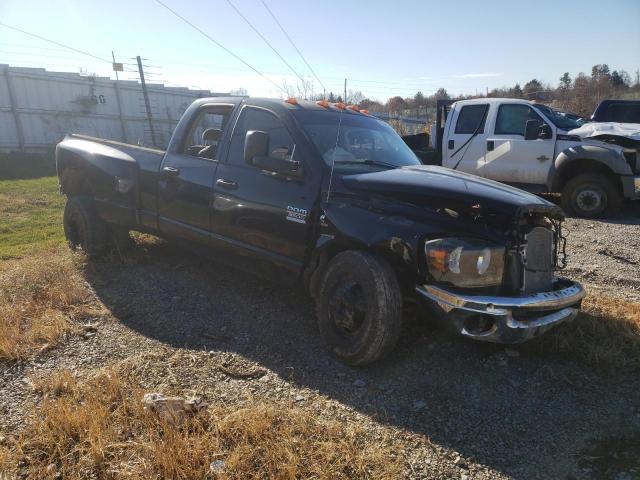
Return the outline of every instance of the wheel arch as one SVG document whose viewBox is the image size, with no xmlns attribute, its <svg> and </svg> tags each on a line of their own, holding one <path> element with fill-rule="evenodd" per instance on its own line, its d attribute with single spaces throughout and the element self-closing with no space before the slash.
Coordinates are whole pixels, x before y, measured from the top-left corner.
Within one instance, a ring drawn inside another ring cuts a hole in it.
<svg viewBox="0 0 640 480">
<path fill-rule="evenodd" d="M 350 250 L 364 251 L 375 255 L 387 261 L 395 272 L 403 292 L 413 291 L 413 285 L 409 279 L 414 278 L 411 274 L 411 262 L 396 249 L 388 247 L 395 242 L 380 242 L 373 245 L 369 245 L 363 242 L 347 238 L 327 238 L 321 235 L 312 254 L 307 266 L 304 270 L 302 276 L 304 286 L 311 297 L 316 298 L 322 278 L 330 261 L 340 253 Z"/>
<path fill-rule="evenodd" d="M 591 158 L 571 158 L 567 157 L 561 158 L 559 156 L 551 183 L 550 192 L 561 192 L 569 180 L 580 174 L 587 173 L 595 173 L 603 175 L 611 179 L 620 191 L 622 191 L 622 184 L 619 175 L 607 164 Z"/>
</svg>

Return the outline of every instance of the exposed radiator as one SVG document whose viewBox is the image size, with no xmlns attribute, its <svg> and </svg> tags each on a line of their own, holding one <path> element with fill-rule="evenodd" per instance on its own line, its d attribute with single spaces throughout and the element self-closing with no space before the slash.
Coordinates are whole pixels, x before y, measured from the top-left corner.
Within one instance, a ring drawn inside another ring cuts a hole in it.
<svg viewBox="0 0 640 480">
<path fill-rule="evenodd" d="M 552 230 L 544 227 L 534 227 L 524 236 L 523 261 L 523 277 L 522 288 L 524 293 L 530 293 L 546 291 L 550 291 L 552 288 L 554 269 L 554 235 Z"/>
</svg>

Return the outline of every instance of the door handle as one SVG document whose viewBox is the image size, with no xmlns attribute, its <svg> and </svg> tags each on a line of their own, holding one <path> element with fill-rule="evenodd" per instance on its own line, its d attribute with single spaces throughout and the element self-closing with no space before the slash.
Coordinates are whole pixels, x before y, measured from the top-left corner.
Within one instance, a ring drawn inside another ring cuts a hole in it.
<svg viewBox="0 0 640 480">
<path fill-rule="evenodd" d="M 167 176 L 178 176 L 180 172 L 178 168 L 173 167 L 169 166 L 165 166 L 162 170 L 163 174 Z"/>
<path fill-rule="evenodd" d="M 216 180 L 216 185 L 220 186 L 220 187 L 232 190 L 232 189 L 236 189 L 238 188 L 238 184 L 234 181 L 229 181 L 221 178 Z"/>
<path fill-rule="evenodd" d="M 487 151 L 493 151 L 494 149 L 494 141 L 492 140 L 487 140 Z"/>
<path fill-rule="evenodd" d="M 536 159 L 541 162 L 543 162 L 549 160 L 549 156 L 548 158 L 546 155 L 542 155 L 536 158 Z"/>
<path fill-rule="evenodd" d="M 448 149 L 452 150 L 453 149 L 455 148 L 455 143 L 453 139 L 452 139 L 448 141 Z"/>
</svg>

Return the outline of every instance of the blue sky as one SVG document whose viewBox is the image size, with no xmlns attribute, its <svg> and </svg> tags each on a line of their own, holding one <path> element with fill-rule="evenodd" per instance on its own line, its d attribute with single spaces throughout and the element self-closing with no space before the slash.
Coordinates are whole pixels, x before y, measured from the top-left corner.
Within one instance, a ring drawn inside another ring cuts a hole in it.
<svg viewBox="0 0 640 480">
<path fill-rule="evenodd" d="M 478 1 L 340 0 L 265 0 L 298 46 L 328 90 L 342 92 L 342 78 L 349 78 L 349 89 L 359 90 L 371 98 L 385 99 L 393 95 L 410 96 L 418 90 L 429 95 L 442 86 L 452 93 L 472 93 L 537 78 L 555 85 L 563 71 L 589 73 L 592 65 L 607 62 L 612 69 L 626 69 L 633 78 L 640 67 L 640 0 Z M 254 96 L 280 96 L 278 89 L 171 14 L 153 0 L 57 0 L 0 0 L 0 21 L 108 59 L 113 49 L 119 61 L 130 62 L 137 53 L 146 59 L 151 80 L 222 91 L 244 87 Z M 224 0 L 162 0 L 278 84 L 296 84 L 296 77 Z M 110 65 L 0 27 L 0 63 L 47 68 L 60 71 L 83 71 L 112 76 Z M 231 0 L 301 75 L 313 81 L 316 93 L 323 90 L 264 8 L 260 0 Z M 126 71 L 123 78 L 135 78 L 135 73 Z"/>
</svg>

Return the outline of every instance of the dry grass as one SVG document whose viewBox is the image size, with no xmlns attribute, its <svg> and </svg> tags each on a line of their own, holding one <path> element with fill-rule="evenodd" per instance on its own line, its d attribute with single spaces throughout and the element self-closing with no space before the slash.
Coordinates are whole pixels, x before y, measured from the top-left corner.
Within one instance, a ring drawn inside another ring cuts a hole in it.
<svg viewBox="0 0 640 480">
<path fill-rule="evenodd" d="M 79 271 L 82 258 L 72 254 L 66 248 L 62 247 L 55 250 L 47 251 L 20 259 L 7 261 L 0 263 L 0 358 L 10 359 L 27 358 L 39 350 L 53 346 L 67 334 L 77 329 L 70 320 L 87 315 L 91 309 L 89 305 L 90 293 Z"/>
<path fill-rule="evenodd" d="M 12 441 L 11 453 L 0 453 L 0 471 L 26 474 L 27 478 L 59 478 L 72 479 L 125 477 L 136 479 L 166 478 L 275 479 L 315 478 L 321 479 L 372 478 L 378 479 L 399 478 L 401 466 L 396 446 L 371 441 L 360 428 L 320 418 L 300 408 L 252 402 L 240 407 L 212 406 L 177 426 L 144 410 L 141 400 L 143 392 L 134 381 L 111 370 L 101 372 L 84 382 L 73 379 L 68 372 L 62 372 L 59 378 L 52 378 L 50 387 L 40 386 L 51 395 L 45 397 L 39 410 L 32 418 L 21 435 Z M 211 469 L 211 462 L 221 461 L 218 472 Z"/>
<path fill-rule="evenodd" d="M 640 304 L 631 302 L 597 293 L 590 293 L 583 302 L 583 311 L 575 321 L 557 328 L 530 343 L 530 348 L 541 353 L 558 352 L 571 358 L 599 369 L 615 369 L 619 368 L 640 369 Z"/>
</svg>

